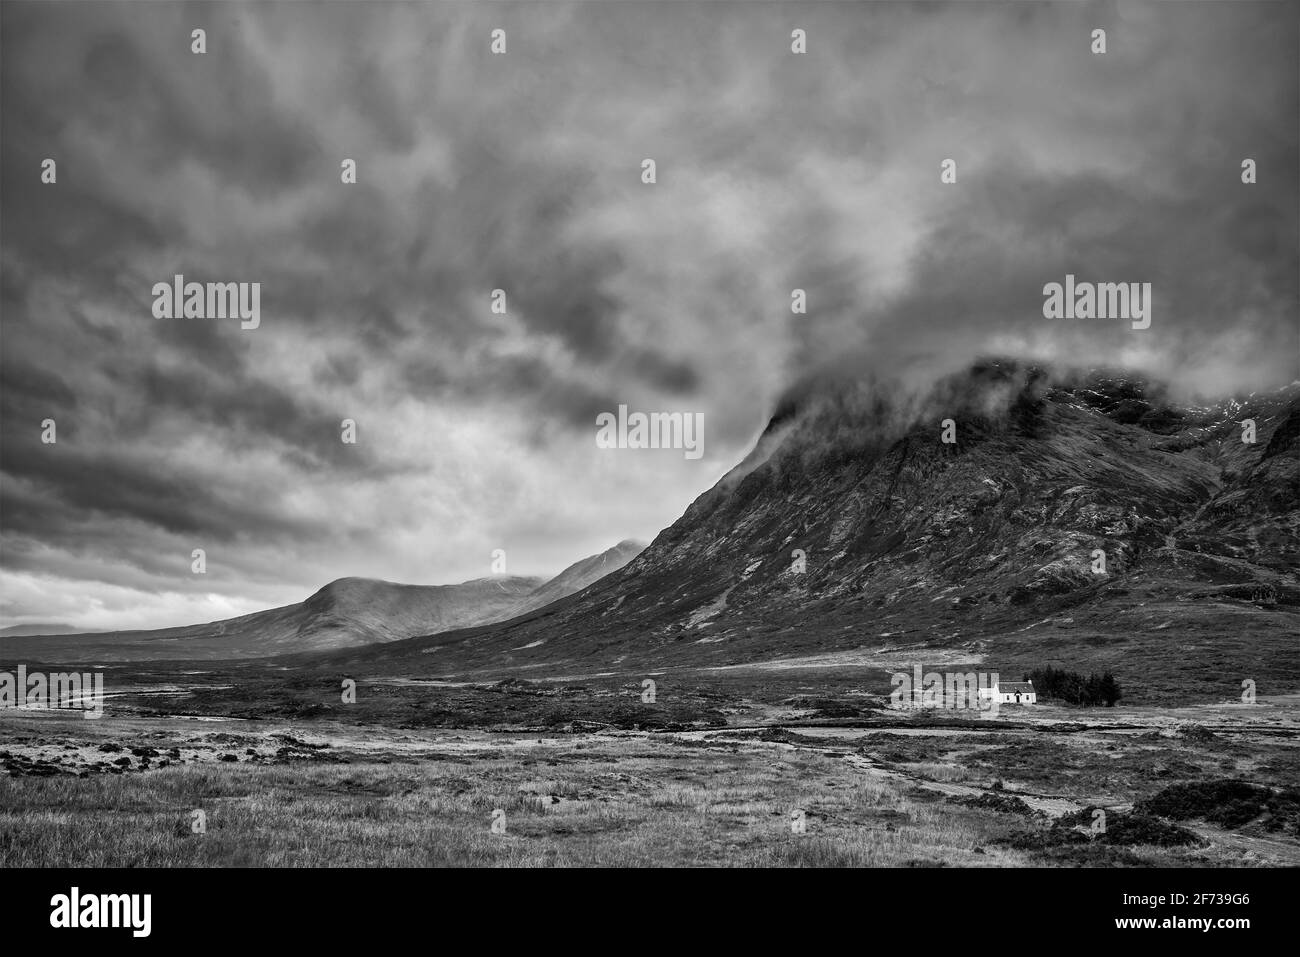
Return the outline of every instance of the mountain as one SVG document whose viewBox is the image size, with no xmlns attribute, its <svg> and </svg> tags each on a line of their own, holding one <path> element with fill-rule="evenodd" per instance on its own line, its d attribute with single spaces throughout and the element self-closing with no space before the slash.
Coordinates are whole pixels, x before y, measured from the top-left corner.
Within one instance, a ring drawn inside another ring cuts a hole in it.
<svg viewBox="0 0 1300 957">
<path fill-rule="evenodd" d="M 909 661 L 980 660 L 1107 667 L 1127 662 L 1147 681 L 1163 681 L 1171 671 L 1239 690 L 1244 678 L 1293 690 L 1300 682 L 1300 582 L 1300 383 L 1279 391 L 1199 405 L 1179 405 L 1160 384 L 1113 371 L 1061 372 L 1006 360 L 988 360 L 913 397 L 871 381 L 814 386 L 783 401 L 752 453 L 626 566 L 576 595 L 503 624 L 399 642 L 345 657 L 400 671 L 436 645 L 442 672 L 495 668 L 549 670 L 715 666 L 815 655 L 889 654 Z M 1256 442 L 1242 442 L 1244 419 L 1256 422 Z M 1105 552 L 1105 573 L 1094 573 L 1095 549 Z M 942 442 L 945 419 L 955 426 L 955 443 Z"/>
<path fill-rule="evenodd" d="M 540 608 L 568 595 L 578 592 L 586 586 L 623 567 L 645 549 L 645 543 L 632 540 L 624 540 L 604 552 L 577 562 L 567 568 L 554 578 L 531 593 L 516 609 L 517 613 Z"/>
<path fill-rule="evenodd" d="M 506 619 L 572 593 L 625 564 L 644 546 L 625 541 L 604 552 L 574 564 L 549 581 L 533 577 L 506 576 L 478 579 L 454 585 L 418 586 L 361 578 L 343 578 L 330 583 L 302 602 L 218 622 L 158 630 L 48 636 L 23 640 L 16 637 L 0 640 L 0 653 L 9 658 L 65 662 L 94 661 L 209 660 L 264 657 L 389 642 L 419 635 Z"/>
<path fill-rule="evenodd" d="M 0 638 L 66 634 L 72 630 L 73 626 L 61 623 L 34 623 L 22 625 L 14 625 L 0 630 Z"/>
</svg>

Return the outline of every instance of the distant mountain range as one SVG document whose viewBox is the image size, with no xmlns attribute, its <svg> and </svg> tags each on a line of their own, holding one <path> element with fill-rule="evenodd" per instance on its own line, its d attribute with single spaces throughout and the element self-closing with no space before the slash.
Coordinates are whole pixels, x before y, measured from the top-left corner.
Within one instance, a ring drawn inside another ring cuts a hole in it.
<svg viewBox="0 0 1300 957">
<path fill-rule="evenodd" d="M 32 623 L 34 624 L 14 625 L 0 630 L 0 638 L 10 637 L 68 634 L 73 630 L 73 626 L 61 623 Z"/>
<path fill-rule="evenodd" d="M 1236 695 L 1244 679 L 1291 691 L 1300 685 L 1300 386 L 1193 407 L 1175 405 L 1160 384 L 1105 371 L 1066 373 L 1008 360 L 988 360 L 939 383 L 926 395 L 909 398 L 878 384 L 839 382 L 808 388 L 781 404 L 752 453 L 626 566 L 571 597 L 503 623 L 331 655 L 376 669 L 409 670 L 435 647 L 441 674 L 510 668 L 524 675 L 658 667 L 730 665 L 801 656 L 880 654 L 907 661 L 980 660 L 1125 667 L 1159 682 L 1170 676 L 1219 683 Z M 1255 422 L 1255 443 L 1242 442 L 1245 419 Z M 946 418 L 955 426 L 955 442 L 942 442 Z M 1093 571 L 1103 551 L 1105 572 Z"/>
<path fill-rule="evenodd" d="M 326 585 L 303 602 L 213 623 L 156 630 L 66 634 L 47 631 L 58 626 L 25 626 L 42 630 L 0 635 L 0 654 L 6 658 L 66 662 L 93 661 L 206 660 L 262 657 L 388 642 L 405 638 L 506 619 L 540 607 L 579 590 L 624 565 L 644 548 L 644 544 L 628 540 L 568 567 L 553 579 L 513 576 L 484 578 L 453 585 L 433 586 L 409 585 L 364 578 L 342 578 Z"/>
</svg>

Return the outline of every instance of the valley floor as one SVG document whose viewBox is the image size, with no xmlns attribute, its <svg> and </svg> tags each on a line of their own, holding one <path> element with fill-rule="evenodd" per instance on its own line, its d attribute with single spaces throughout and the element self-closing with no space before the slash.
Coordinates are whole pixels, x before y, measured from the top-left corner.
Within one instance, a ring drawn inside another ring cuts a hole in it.
<svg viewBox="0 0 1300 957">
<path fill-rule="evenodd" d="M 0 866 L 769 866 L 1300 865 L 1294 785 L 1300 777 L 1300 695 L 1260 699 L 1258 704 L 1098 709 L 1007 708 L 996 721 L 962 721 L 857 708 L 859 716 L 836 719 L 853 699 L 761 701 L 734 688 L 713 692 L 720 723 L 662 730 L 633 730 L 571 722 L 559 728 L 405 727 L 339 719 L 166 714 L 136 706 L 91 721 L 66 712 L 0 712 L 0 851 Z M 1174 822 L 1133 807 L 1173 784 L 1192 782 L 1210 789 L 1228 780 L 1254 781 L 1277 798 L 1214 822 L 1190 815 Z M 552 694 L 541 687 L 458 685 L 458 694 L 486 696 Z"/>
</svg>

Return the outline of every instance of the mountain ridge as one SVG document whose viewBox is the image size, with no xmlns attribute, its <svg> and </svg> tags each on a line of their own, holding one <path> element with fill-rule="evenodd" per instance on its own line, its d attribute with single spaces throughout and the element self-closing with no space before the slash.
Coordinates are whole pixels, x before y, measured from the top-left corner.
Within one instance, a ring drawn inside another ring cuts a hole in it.
<svg viewBox="0 0 1300 957">
<path fill-rule="evenodd" d="M 1300 682 L 1285 645 L 1299 633 L 1300 569 L 1300 384 L 1249 397 L 1186 407 L 1170 401 L 1166 387 L 1130 373 L 1096 370 L 1073 373 L 1005 360 L 985 360 L 940 382 L 923 395 L 893 397 L 878 383 L 808 394 L 773 418 L 749 455 L 697 499 L 634 560 L 581 593 L 509 622 L 385 645 L 349 660 L 382 669 L 412 666 L 411 656 L 435 650 L 443 675 L 497 669 L 732 666 L 796 656 L 904 646 L 974 660 L 1000 653 L 1056 654 L 1105 667 L 1123 653 L 1157 659 L 1170 653 L 1167 628 L 1206 655 L 1202 662 L 1175 657 L 1170 666 L 1236 671 L 1239 681 L 1253 669 Z M 1256 419 L 1257 443 L 1241 442 L 1243 418 Z M 945 418 L 956 425 L 956 443 L 941 441 Z M 1097 549 L 1107 554 L 1104 574 L 1092 572 Z"/>
<path fill-rule="evenodd" d="M 49 660 L 54 657 L 61 661 L 204 660 L 268 657 L 385 642 L 508 618 L 531 610 L 581 588 L 627 562 L 644 546 L 626 539 L 607 550 L 572 564 L 551 580 L 535 576 L 490 576 L 450 585 L 412 585 L 358 577 L 345 577 L 329 582 L 301 602 L 208 623 L 162 629 L 23 636 L 0 640 L 0 653 Z"/>
</svg>

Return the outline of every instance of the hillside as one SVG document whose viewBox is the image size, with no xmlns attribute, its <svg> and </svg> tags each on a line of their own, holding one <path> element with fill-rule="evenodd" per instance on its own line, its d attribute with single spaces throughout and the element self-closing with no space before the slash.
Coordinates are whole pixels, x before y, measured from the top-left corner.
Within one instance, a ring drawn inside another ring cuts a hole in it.
<svg viewBox="0 0 1300 957">
<path fill-rule="evenodd" d="M 64 623 L 30 623 L 10 626 L 0 630 L 0 638 L 66 634 L 73 630 L 72 626 Z"/>
<path fill-rule="evenodd" d="M 549 671 L 728 665 L 801 656 L 886 653 L 912 660 L 1062 661 L 1105 668 L 1125 663 L 1147 680 L 1214 681 L 1231 690 L 1247 678 L 1294 688 L 1300 678 L 1294 647 L 1300 632 L 1300 511 L 1300 387 L 1197 407 L 1175 406 L 1158 384 L 1106 372 L 1063 374 L 1006 361 L 988 361 L 909 399 L 865 382 L 811 389 L 781 406 L 751 455 L 696 501 L 638 557 L 581 594 L 505 624 L 401 642 L 345 659 L 357 666 L 401 670 L 435 647 L 441 673 L 488 668 Z M 1257 443 L 1243 444 L 1239 422 L 1248 416 L 1257 422 Z M 955 419 L 957 442 L 941 442 L 941 420 Z M 1106 573 L 1092 573 L 1093 549 L 1106 551 Z M 805 552 L 806 570 L 796 569 L 795 549 Z"/>
<path fill-rule="evenodd" d="M 515 609 L 516 613 L 537 609 L 576 592 L 624 566 L 646 548 L 645 543 L 631 540 L 624 540 L 605 552 L 587 558 L 575 563 L 528 595 Z"/>
<path fill-rule="evenodd" d="M 400 584 L 372 579 L 344 578 L 331 582 L 302 602 L 213 623 L 157 630 L 94 633 L 52 636 L 0 638 L 0 654 L 9 660 L 76 662 L 201 660 L 252 658 L 368 645 L 506 619 L 577 591 L 625 563 L 643 546 L 625 541 L 602 553 L 577 562 L 552 579 L 511 576 L 478 579 L 454 585 L 428 586 Z"/>
</svg>

